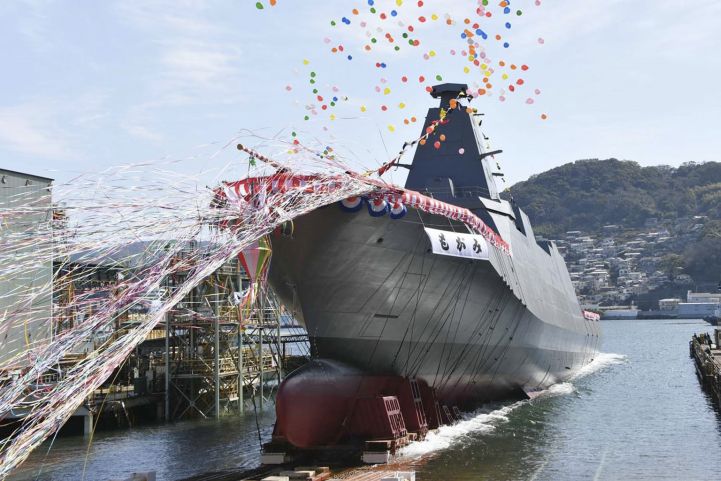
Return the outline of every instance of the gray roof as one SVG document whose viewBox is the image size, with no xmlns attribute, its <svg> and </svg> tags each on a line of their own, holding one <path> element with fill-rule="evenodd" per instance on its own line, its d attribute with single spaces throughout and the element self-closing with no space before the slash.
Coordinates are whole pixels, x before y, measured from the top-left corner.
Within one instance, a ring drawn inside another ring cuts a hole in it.
<svg viewBox="0 0 721 481">
<path fill-rule="evenodd" d="M 46 177 L 11 170 L 2 168 L 0 168 L 0 175 L 4 174 L 8 174 L 17 176 L 50 182 L 54 182 L 54 179 Z"/>
</svg>

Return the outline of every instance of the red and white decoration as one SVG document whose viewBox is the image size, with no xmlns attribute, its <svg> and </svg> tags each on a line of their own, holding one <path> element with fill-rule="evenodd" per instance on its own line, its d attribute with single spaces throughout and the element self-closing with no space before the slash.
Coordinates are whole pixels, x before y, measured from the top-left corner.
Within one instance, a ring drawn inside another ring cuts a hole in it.
<svg viewBox="0 0 721 481">
<path fill-rule="evenodd" d="M 388 210 L 388 203 L 383 196 L 378 196 L 371 198 L 367 201 L 369 213 L 371 216 L 378 217 L 385 215 Z"/>
<path fill-rule="evenodd" d="M 399 201 L 397 201 L 390 205 L 390 217 L 394 219 L 399 219 L 405 216 L 407 212 L 407 209 L 405 205 Z"/>
<path fill-rule="evenodd" d="M 341 200 L 341 204 L 344 210 L 351 212 L 355 212 L 361 209 L 363 202 L 363 198 L 359 196 L 353 196 L 355 197 L 350 197 L 346 199 Z"/>
<path fill-rule="evenodd" d="M 367 201 L 370 215 L 381 216 L 390 210 L 393 217 L 402 216 L 401 212 L 410 207 L 432 214 L 438 215 L 467 224 L 476 232 L 481 235 L 491 244 L 511 256 L 508 244 L 479 218 L 469 210 L 428 197 L 418 192 L 397 187 L 362 176 L 353 176 L 353 178 L 368 185 Z M 222 189 L 216 189 L 216 202 L 228 201 L 232 203 L 243 202 L 251 202 L 260 208 L 268 195 L 295 189 L 304 192 L 331 192 L 343 185 L 347 178 L 339 175 L 336 182 L 328 182 L 326 177 L 324 182 L 319 182 L 320 177 L 313 175 L 299 175 L 287 173 L 280 173 L 272 176 L 247 178 L 239 181 L 225 183 Z M 341 206 L 359 209 L 360 197 L 347 198 Z"/>
</svg>

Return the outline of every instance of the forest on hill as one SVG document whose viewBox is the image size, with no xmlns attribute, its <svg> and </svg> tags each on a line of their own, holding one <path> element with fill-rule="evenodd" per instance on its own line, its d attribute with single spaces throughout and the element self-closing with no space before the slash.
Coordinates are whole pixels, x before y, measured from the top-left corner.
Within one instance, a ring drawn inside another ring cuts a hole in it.
<svg viewBox="0 0 721 481">
<path fill-rule="evenodd" d="M 670 232 L 678 231 L 675 227 L 695 225 L 694 216 L 706 216 L 698 222 L 704 226 L 678 248 L 678 264 L 697 281 L 712 281 L 721 277 L 721 162 L 685 163 L 676 168 L 668 166 L 640 166 L 637 162 L 612 159 L 600 160 L 595 159 L 575 161 L 533 176 L 526 181 L 520 182 L 510 188 L 510 194 L 520 207 L 526 211 L 532 221 L 535 233 L 557 240 L 570 230 L 578 230 L 588 233 L 600 233 L 604 225 L 617 225 L 631 235 L 644 229 L 652 218 L 658 220 L 651 224 L 671 226 Z"/>
<path fill-rule="evenodd" d="M 594 159 L 572 162 L 531 177 L 512 186 L 510 192 L 517 203 L 526 211 L 533 223 L 535 233 L 555 238 L 569 230 L 581 230 L 587 232 L 598 232 L 603 225 L 615 224 L 628 228 L 643 227 L 648 218 L 672 221 L 680 218 L 703 214 L 712 219 L 721 219 L 721 162 L 686 163 L 677 168 L 666 166 L 654 166 L 642 167 L 637 162 L 613 159 L 599 160 Z"/>
</svg>

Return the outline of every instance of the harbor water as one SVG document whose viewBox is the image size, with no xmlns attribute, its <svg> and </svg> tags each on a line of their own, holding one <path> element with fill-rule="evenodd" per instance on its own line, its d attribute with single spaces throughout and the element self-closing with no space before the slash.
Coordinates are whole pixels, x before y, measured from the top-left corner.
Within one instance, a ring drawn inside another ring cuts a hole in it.
<svg viewBox="0 0 721 481">
<path fill-rule="evenodd" d="M 602 321 L 604 336 L 603 353 L 577 378 L 554 387 L 533 400 L 495 404 L 470 415 L 457 425 L 443 428 L 424 441 L 404 449 L 400 462 L 414 466 L 419 480 L 660 480 L 721 480 L 721 417 L 708 396 L 701 390 L 687 346 L 693 333 L 713 330 L 701 320 Z M 258 463 L 259 439 L 268 440 L 273 420 L 272 404 L 256 416 L 252 409 L 246 415 L 135 428 L 130 430 L 97 432 L 91 443 L 81 437 L 60 437 L 38 449 L 11 480 L 103 480 L 126 477 L 134 471 L 156 471 L 159 480 L 175 480 L 201 473 L 254 467 Z"/>
</svg>

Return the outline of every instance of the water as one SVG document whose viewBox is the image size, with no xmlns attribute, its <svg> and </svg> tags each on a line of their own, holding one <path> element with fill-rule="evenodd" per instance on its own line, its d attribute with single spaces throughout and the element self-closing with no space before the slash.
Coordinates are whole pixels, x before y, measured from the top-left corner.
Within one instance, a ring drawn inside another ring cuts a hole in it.
<svg viewBox="0 0 721 481">
<path fill-rule="evenodd" d="M 555 386 L 535 400 L 488 406 L 455 426 L 442 428 L 438 433 L 404 451 L 402 461 L 413 464 L 421 481 L 462 480 L 678 480 L 721 479 L 721 418 L 700 387 L 687 349 L 691 334 L 712 329 L 703 321 L 604 321 L 604 352 L 581 377 Z M 59 438 L 46 456 L 47 449 L 35 453 L 12 480 L 80 480 L 87 453 L 86 480 L 101 480 L 126 476 L 133 471 L 157 470 L 159 480 L 175 480 L 201 472 L 255 466 L 258 459 L 258 438 L 255 417 L 251 414 L 215 421 L 196 421 L 97 434 L 90 448 L 81 437 Z M 269 438 L 273 416 L 271 408 L 259 417 L 263 439 Z"/>
<path fill-rule="evenodd" d="M 57 438 L 48 452 L 48 444 L 33 453 L 11 480 L 48 480 L 78 481 L 82 479 L 85 462 L 85 479 L 90 481 L 128 478 L 132 472 L 156 471 L 159 481 L 174 480 L 205 472 L 233 469 L 240 466 L 257 466 L 260 452 L 255 416 L 252 410 L 245 415 L 222 418 L 218 420 L 185 421 L 172 424 L 135 428 L 130 430 L 97 432 L 90 445 L 80 436 Z M 258 416 L 261 435 L 264 441 L 269 439 L 274 421 L 274 411 L 272 404 Z"/>
<path fill-rule="evenodd" d="M 552 388 L 545 396 L 530 402 L 514 403 L 470 419 L 457 435 L 447 439 L 443 430 L 428 442 L 429 460 L 417 464 L 423 480 L 634 480 L 696 480 L 721 479 L 721 439 L 719 417 L 711 402 L 701 389 L 688 353 L 688 342 L 693 333 L 712 330 L 705 322 L 665 320 L 661 321 L 608 321 L 603 323 L 605 353 L 587 371 L 586 375 Z M 439 450 L 434 450 L 433 443 L 438 443 Z"/>
</svg>

